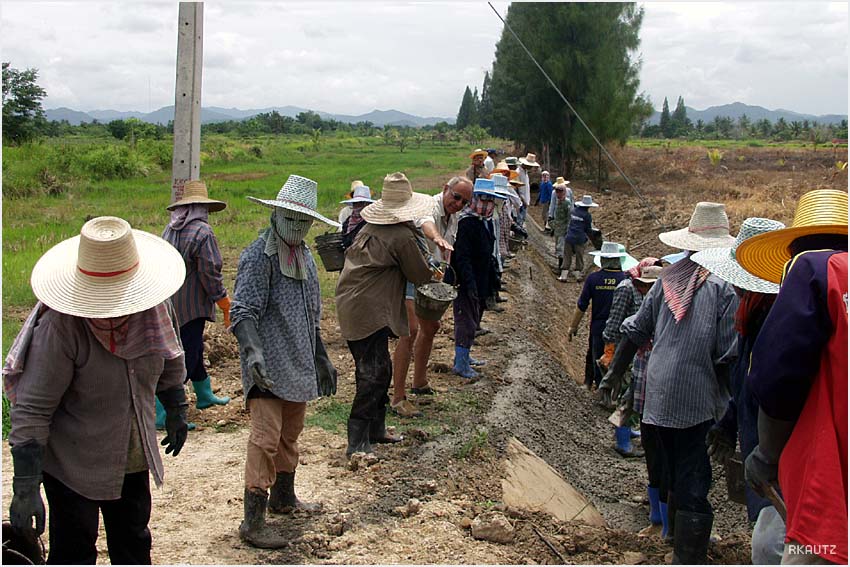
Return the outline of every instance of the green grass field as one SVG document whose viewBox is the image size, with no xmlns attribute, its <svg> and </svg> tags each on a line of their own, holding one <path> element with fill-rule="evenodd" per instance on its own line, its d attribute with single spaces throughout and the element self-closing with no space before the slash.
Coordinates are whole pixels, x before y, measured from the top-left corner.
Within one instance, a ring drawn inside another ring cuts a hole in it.
<svg viewBox="0 0 850 567">
<path fill-rule="evenodd" d="M 140 141 L 134 148 L 113 139 L 60 139 L 19 147 L 3 147 L 3 257 L 2 278 L 3 324 L 2 342 L 4 357 L 19 330 L 22 321 L 36 301 L 28 282 L 36 260 L 53 245 L 77 234 L 87 218 L 110 214 L 126 219 L 133 227 L 160 235 L 170 217 L 165 208 L 170 201 L 170 140 Z M 268 222 L 270 210 L 247 200 L 247 195 L 273 199 L 289 174 L 298 174 L 318 181 L 320 212 L 334 220 L 352 180 L 360 179 L 378 193 L 384 176 L 393 171 L 405 171 L 417 191 L 434 194 L 449 177 L 467 167 L 469 148 L 464 144 L 408 146 L 403 152 L 377 138 L 325 138 L 317 150 L 307 137 L 266 137 L 244 140 L 212 135 L 203 139 L 201 174 L 213 198 L 227 201 L 228 209 L 210 216 L 225 260 L 225 284 L 232 289 L 238 255 Z M 324 298 L 333 296 L 337 275 L 325 272 L 316 254 Z M 316 221 L 307 240 L 311 246 L 316 235 L 334 229 Z"/>
</svg>

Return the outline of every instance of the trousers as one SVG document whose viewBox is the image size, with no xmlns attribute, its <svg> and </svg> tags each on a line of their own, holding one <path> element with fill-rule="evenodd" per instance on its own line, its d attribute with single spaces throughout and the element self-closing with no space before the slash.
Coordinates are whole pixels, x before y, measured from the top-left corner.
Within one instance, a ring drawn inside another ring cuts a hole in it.
<svg viewBox="0 0 850 567">
<path fill-rule="evenodd" d="M 712 508 L 708 500 L 708 494 L 711 482 L 712 472 L 710 461 L 705 443 L 706 434 L 713 424 L 713 420 L 709 420 L 688 428 L 678 429 L 656 426 L 659 441 L 665 459 L 670 481 L 670 488 L 674 501 L 672 505 L 668 500 L 668 506 L 673 505 L 677 510 L 707 514 L 712 514 Z"/>
<path fill-rule="evenodd" d="M 584 271 L 584 249 L 586 244 L 573 244 L 565 240 L 564 243 L 564 261 L 561 269 L 569 270 L 574 257 L 575 259 L 575 270 L 582 272 Z"/>
<path fill-rule="evenodd" d="M 481 307 L 479 301 L 470 297 L 466 292 L 459 292 L 453 303 L 453 312 L 455 328 L 455 345 L 466 348 L 471 348 L 475 335 L 475 331 L 478 327 L 482 318 Z"/>
<path fill-rule="evenodd" d="M 248 438 L 245 471 L 245 488 L 263 491 L 268 490 L 274 483 L 278 472 L 294 472 L 298 464 L 299 454 L 297 441 L 303 429 L 307 405 L 306 402 L 293 402 L 274 397 L 250 397 L 247 403 L 251 421 L 251 430 Z"/>
<path fill-rule="evenodd" d="M 387 391 L 392 379 L 392 360 L 390 356 L 388 345 L 390 330 L 387 326 L 362 339 L 347 342 L 355 362 L 355 372 L 356 390 L 350 413 L 350 419 L 368 420 L 374 420 L 384 411 L 389 400 Z"/>
<path fill-rule="evenodd" d="M 97 542 L 100 512 L 103 516 L 110 562 L 114 565 L 151 564 L 150 554 L 152 541 L 148 525 L 152 511 L 148 470 L 125 475 L 120 500 L 91 500 L 79 494 L 48 473 L 43 472 L 43 483 L 49 506 L 49 549 L 48 564 L 95 564 L 97 559 Z"/>
<path fill-rule="evenodd" d="M 180 334 L 185 354 L 185 363 L 187 371 L 186 379 L 194 381 L 204 381 L 207 377 L 207 372 L 204 363 L 204 348 L 203 335 L 206 322 L 206 318 L 196 318 L 180 327 Z"/>
</svg>

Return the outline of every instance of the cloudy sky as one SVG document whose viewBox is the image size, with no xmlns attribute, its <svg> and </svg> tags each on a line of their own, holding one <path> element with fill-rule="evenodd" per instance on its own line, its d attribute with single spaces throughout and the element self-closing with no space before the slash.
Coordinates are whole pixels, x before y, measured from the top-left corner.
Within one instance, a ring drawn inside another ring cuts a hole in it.
<svg viewBox="0 0 850 567">
<path fill-rule="evenodd" d="M 203 105 L 245 108 L 291 105 L 350 115 L 391 108 L 423 116 L 455 116 L 465 85 L 480 85 L 485 71 L 490 67 L 503 26 L 485 2 L 243 2 L 219 0 L 204 4 L 204 38 Z M 814 114 L 848 113 L 848 3 L 758 2 L 702 3 L 645 2 L 646 13 L 641 33 L 642 87 L 658 109 L 666 95 L 672 106 L 681 94 L 689 106 L 699 109 L 735 101 Z M 3 59 L 17 68 L 39 68 L 39 82 L 48 91 L 45 108 L 65 106 L 80 110 L 106 109 L 150 111 L 173 103 L 178 2 L 49 2 L 0 0 L 0 47 Z M 504 15 L 508 2 L 493 2 Z"/>
</svg>

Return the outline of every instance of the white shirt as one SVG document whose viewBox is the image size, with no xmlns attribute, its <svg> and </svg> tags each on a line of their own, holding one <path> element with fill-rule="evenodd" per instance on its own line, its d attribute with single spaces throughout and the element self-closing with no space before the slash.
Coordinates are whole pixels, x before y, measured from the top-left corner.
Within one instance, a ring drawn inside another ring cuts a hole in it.
<svg viewBox="0 0 850 567">
<path fill-rule="evenodd" d="M 530 201 L 530 188 L 528 172 L 521 166 L 517 168 L 518 178 L 523 184 L 518 191 L 524 205 L 529 207 Z"/>
<path fill-rule="evenodd" d="M 414 223 L 417 228 L 421 228 L 424 223 L 429 221 L 435 224 L 438 232 L 450 245 L 454 245 L 455 240 L 458 228 L 458 219 L 456 214 L 449 215 L 447 220 L 443 202 L 443 192 L 441 191 L 432 197 L 434 204 L 432 215 L 419 218 Z M 429 238 L 427 242 L 431 253 L 434 258 L 439 261 L 444 261 L 441 250 Z"/>
<path fill-rule="evenodd" d="M 488 156 L 484 161 L 484 166 L 487 172 L 490 173 L 495 169 L 495 163 L 493 159 L 488 155 Z"/>
</svg>

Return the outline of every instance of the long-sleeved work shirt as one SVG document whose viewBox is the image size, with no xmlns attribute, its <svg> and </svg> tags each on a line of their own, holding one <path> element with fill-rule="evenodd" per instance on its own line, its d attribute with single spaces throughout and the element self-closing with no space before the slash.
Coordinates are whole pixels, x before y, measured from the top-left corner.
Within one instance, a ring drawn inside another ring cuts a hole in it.
<svg viewBox="0 0 850 567">
<path fill-rule="evenodd" d="M 721 416 L 728 400 L 728 393 L 721 387 L 714 367 L 723 364 L 732 364 L 736 358 L 737 346 L 734 316 L 739 302 L 732 285 L 710 274 L 694 295 L 687 313 L 677 324 L 665 300 L 660 278 L 647 294 L 636 315 L 625 320 L 621 328 L 631 341 L 642 346 L 652 339 L 652 354 L 649 360 L 643 421 L 649 424 L 669 428 L 684 429 Z"/>
<path fill-rule="evenodd" d="M 366 224 L 346 253 L 345 263 L 336 288 L 336 308 L 342 336 L 349 341 L 362 339 L 387 326 L 397 336 L 409 336 L 409 328 L 404 293 L 407 280 L 418 286 L 428 282 L 432 273 L 417 243 L 416 230 L 412 223 L 402 223 L 387 225 Z"/>
<path fill-rule="evenodd" d="M 268 378 L 272 385 L 269 391 L 278 398 L 293 402 L 305 402 L 318 398 L 317 375 L 315 364 L 315 336 L 321 320 L 321 295 L 315 262 L 306 245 L 304 251 L 306 279 L 289 278 L 281 272 L 277 253 L 269 256 L 265 253 L 266 241 L 261 236 L 245 249 L 240 256 L 231 309 L 231 319 L 234 327 L 247 318 L 256 323 L 261 342 Z M 244 359 L 241 363 L 243 389 L 246 400 L 254 381 Z"/>
<path fill-rule="evenodd" d="M 447 241 L 449 245 L 453 245 L 455 241 L 458 228 L 458 221 L 457 214 L 448 215 L 445 211 L 443 200 L 443 193 L 441 192 L 433 196 L 434 206 L 432 215 L 420 218 L 415 221 L 415 227 L 420 228 L 425 222 L 430 221 L 435 223 L 438 233 Z M 431 254 L 436 261 L 445 261 L 441 250 L 432 240 L 427 240 L 427 244 Z"/>
<path fill-rule="evenodd" d="M 215 302 L 228 295 L 222 279 L 222 259 L 216 238 L 209 224 L 197 218 L 180 230 L 174 230 L 167 226 L 161 236 L 179 251 L 186 265 L 186 277 L 182 286 L 172 298 L 180 327 L 197 318 L 204 318 L 210 321 L 216 321 Z"/>
<path fill-rule="evenodd" d="M 140 440 L 144 458 L 158 486 L 162 483 L 164 472 L 156 440 L 155 418 L 153 410 L 155 393 L 181 387 L 186 373 L 183 354 L 169 361 L 159 356 L 145 356 L 129 360 L 122 359 L 107 351 L 91 332 L 85 319 L 68 315 L 49 309 L 38 320 L 27 352 L 24 370 L 18 382 L 16 401 L 10 412 L 11 426 L 9 441 L 13 446 L 33 440 L 45 447 L 43 470 L 82 496 L 94 500 L 116 500 L 120 498 L 128 463 L 129 448 Z M 173 308 L 168 308 L 179 339 Z"/>
</svg>

